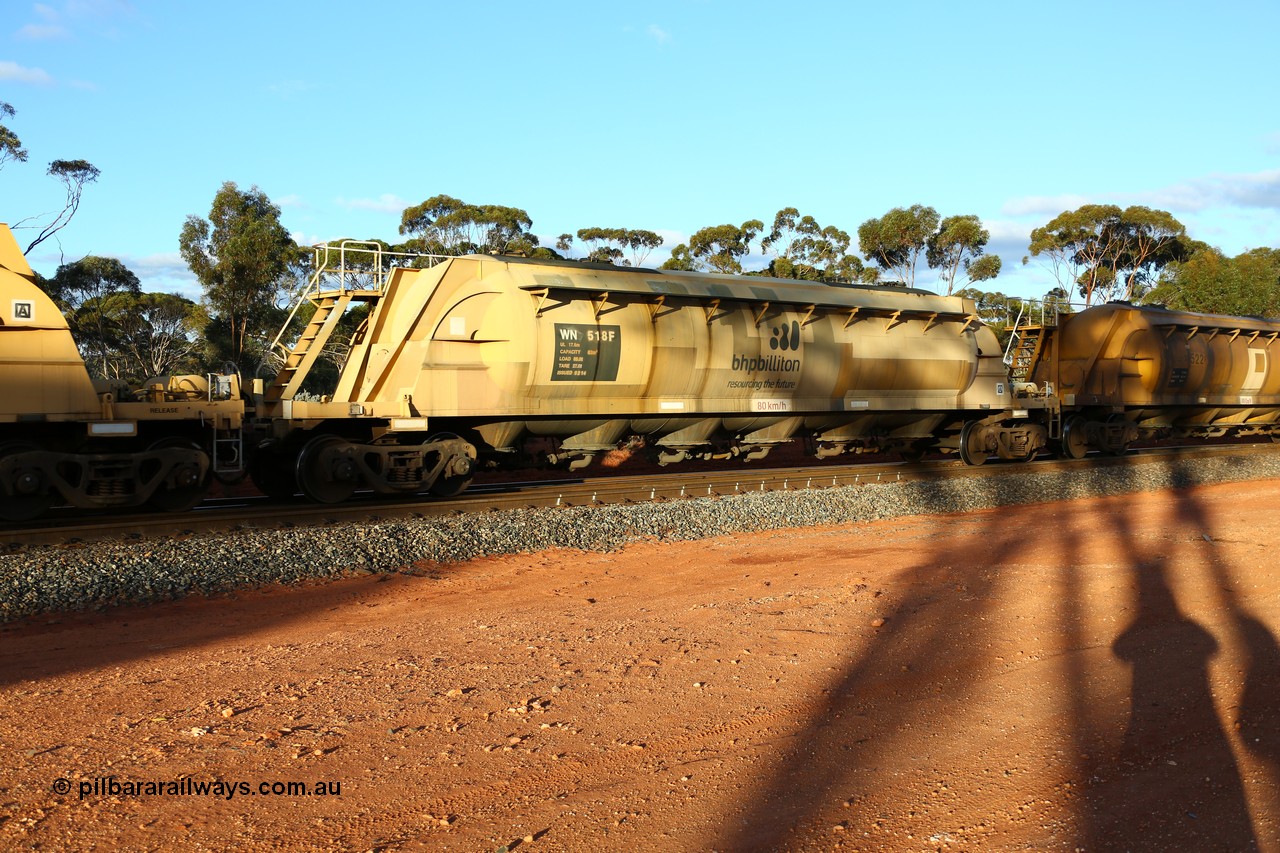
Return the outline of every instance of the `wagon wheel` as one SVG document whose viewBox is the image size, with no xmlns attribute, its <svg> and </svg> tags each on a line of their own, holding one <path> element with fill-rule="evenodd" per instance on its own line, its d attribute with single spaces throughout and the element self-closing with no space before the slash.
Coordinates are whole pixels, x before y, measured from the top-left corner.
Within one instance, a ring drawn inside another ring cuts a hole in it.
<svg viewBox="0 0 1280 853">
<path fill-rule="evenodd" d="M 911 464 L 919 463 L 923 460 L 926 454 L 926 449 L 922 446 L 915 444 L 908 444 L 902 446 L 897 449 L 898 454 L 904 462 Z"/>
<path fill-rule="evenodd" d="M 463 477 L 440 477 L 428 489 L 429 493 L 434 496 L 444 498 L 455 497 L 463 492 L 471 485 L 473 479 L 470 475 Z"/>
<path fill-rule="evenodd" d="M 967 465 L 980 466 L 986 462 L 989 454 L 983 445 L 978 442 L 981 435 L 977 422 L 971 421 L 965 423 L 961 430 L 959 440 L 959 450 L 962 461 Z"/>
<path fill-rule="evenodd" d="M 473 481 L 473 476 L 470 472 L 461 476 L 438 477 L 428 488 L 428 492 L 435 497 L 450 498 L 455 497 L 467 489 Z M 443 433 L 429 438 L 427 444 L 438 441 L 458 439 L 459 436 L 449 433 Z"/>
<path fill-rule="evenodd" d="M 325 453 L 348 446 L 344 439 L 333 435 L 320 435 L 310 440 L 303 448 L 298 457 L 295 470 L 298 485 L 308 498 L 320 503 L 339 503 L 349 498 L 353 493 L 358 480 L 358 474 L 353 458 L 344 454 Z"/>
<path fill-rule="evenodd" d="M 1126 455 L 1129 450 L 1129 444 L 1126 442 L 1117 447 L 1111 448 L 1104 448 L 1103 452 L 1107 455 L 1118 457 Z M 1110 426 L 1118 423 L 1122 424 L 1127 422 L 1126 416 L 1121 413 L 1114 413 L 1108 417 L 1107 422 Z"/>
<path fill-rule="evenodd" d="M 203 500 L 210 482 L 208 472 L 202 479 L 197 465 L 183 463 L 170 472 L 175 485 L 171 486 L 163 484 L 148 498 L 147 505 L 162 512 L 182 512 L 191 509 Z M 153 451 L 175 448 L 204 452 L 195 442 L 185 439 L 173 437 L 158 440 L 147 449 Z"/>
<path fill-rule="evenodd" d="M 1063 428 L 1061 443 L 1063 454 L 1072 459 L 1081 459 L 1086 455 L 1089 447 L 1087 436 L 1087 421 L 1081 415 L 1073 415 L 1068 419 Z"/>
<path fill-rule="evenodd" d="M 14 472 L 9 484 L 14 494 L 7 494 L 0 490 L 0 520 L 19 522 L 31 520 L 46 512 L 53 504 L 54 496 L 48 489 L 48 485 L 38 470 L 21 468 Z M 15 441 L 0 444 L 0 460 L 7 456 L 43 449 L 38 445 L 28 442 Z"/>
</svg>

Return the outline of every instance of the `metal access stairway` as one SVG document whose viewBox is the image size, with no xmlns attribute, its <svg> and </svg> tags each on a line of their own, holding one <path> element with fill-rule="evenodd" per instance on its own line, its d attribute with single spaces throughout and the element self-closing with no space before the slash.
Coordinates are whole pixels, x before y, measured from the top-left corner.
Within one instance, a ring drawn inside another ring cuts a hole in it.
<svg viewBox="0 0 1280 853">
<path fill-rule="evenodd" d="M 273 381 L 264 391 L 264 400 L 273 402 L 292 399 L 332 335 L 344 313 L 353 301 L 377 302 L 391 273 L 398 266 L 432 266 L 447 259 L 443 256 L 385 251 L 377 242 L 347 240 L 337 245 L 321 244 L 314 247 L 313 274 L 271 346 L 272 350 L 284 353 L 284 362 Z M 301 335 L 291 349 L 283 341 L 297 313 L 307 301 L 315 306 L 315 311 Z"/>
<path fill-rule="evenodd" d="M 284 363 L 273 382 L 266 390 L 264 398 L 271 401 L 292 399 L 310 369 L 325 346 L 345 311 L 358 293 L 351 291 L 334 291 L 313 295 L 311 300 L 315 306 L 315 312 L 293 348 L 288 353 Z M 366 291 L 358 295 L 371 296 Z"/>
<path fill-rule="evenodd" d="M 1029 325 L 1013 328 L 1008 350 L 1007 361 L 1011 380 L 1018 382 L 1030 381 L 1032 369 L 1039 357 L 1045 337 L 1044 332 L 1045 327 L 1040 325 Z"/>
</svg>

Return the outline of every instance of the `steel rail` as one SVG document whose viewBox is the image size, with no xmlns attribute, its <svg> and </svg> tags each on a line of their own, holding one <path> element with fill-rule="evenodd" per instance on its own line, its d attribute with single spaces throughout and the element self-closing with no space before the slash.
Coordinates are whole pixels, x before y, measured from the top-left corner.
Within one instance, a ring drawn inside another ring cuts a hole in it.
<svg viewBox="0 0 1280 853">
<path fill-rule="evenodd" d="M 987 477 L 1100 466 L 1133 466 L 1177 459 L 1193 460 L 1226 455 L 1248 455 L 1280 452 L 1272 444 L 1234 444 L 1140 449 L 1118 457 L 1093 454 L 1079 460 L 1048 458 L 1035 462 L 1033 467 L 1020 462 L 967 466 L 955 460 L 725 470 L 679 471 L 671 473 L 478 484 L 456 498 L 440 499 L 420 494 L 391 501 L 368 492 L 342 504 L 322 505 L 305 502 L 300 498 L 284 502 L 256 496 L 212 499 L 186 514 L 141 513 L 117 514 L 109 512 L 51 515 L 19 528 L 0 528 L 0 548 L 15 551 L 30 545 L 69 545 L 105 539 L 148 539 L 186 536 L 198 533 L 362 523 L 536 507 L 563 507 L 713 497 L 756 491 L 816 489 L 892 482 L 963 477 Z"/>
</svg>

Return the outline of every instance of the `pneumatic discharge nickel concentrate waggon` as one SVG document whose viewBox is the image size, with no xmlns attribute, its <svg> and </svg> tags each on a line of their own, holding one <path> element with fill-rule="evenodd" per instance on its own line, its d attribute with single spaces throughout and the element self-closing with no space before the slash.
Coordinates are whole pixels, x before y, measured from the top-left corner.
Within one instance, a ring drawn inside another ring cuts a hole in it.
<svg viewBox="0 0 1280 853">
<path fill-rule="evenodd" d="M 1141 436 L 1280 435 L 1280 373 L 1270 367 L 1280 322 L 1179 313 L 1115 303 L 1017 326 L 1007 354 L 968 299 L 897 287 L 853 286 L 495 257 L 401 258 L 365 242 L 316 247 L 317 272 L 302 301 L 315 309 L 297 341 L 278 338 L 284 361 L 275 378 L 251 380 L 242 396 L 239 376 L 175 376 L 150 378 L 135 388 L 90 379 L 63 317 L 40 290 L 6 226 L 0 228 L 0 519 L 31 519 L 57 501 L 81 507 L 140 505 L 183 510 L 199 500 L 214 477 L 232 481 L 248 472 L 263 492 L 337 503 L 361 489 L 387 494 L 458 494 L 481 465 L 519 467 L 532 461 L 577 467 L 637 436 L 662 464 L 697 459 L 759 460 L 778 444 L 800 440 L 817 457 L 864 450 L 892 450 L 910 458 L 932 451 L 956 451 L 970 465 L 995 457 L 1027 461 L 1046 448 L 1079 458 L 1091 449 L 1119 454 Z M 332 392 L 318 398 L 299 391 L 348 308 L 368 305 Z"/>
</svg>

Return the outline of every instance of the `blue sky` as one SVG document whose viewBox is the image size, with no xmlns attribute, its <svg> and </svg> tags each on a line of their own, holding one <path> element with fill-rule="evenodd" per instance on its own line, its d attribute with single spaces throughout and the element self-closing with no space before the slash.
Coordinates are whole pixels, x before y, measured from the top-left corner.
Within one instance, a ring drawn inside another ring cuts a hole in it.
<svg viewBox="0 0 1280 853">
<path fill-rule="evenodd" d="M 1280 50 L 1280 2 L 865 3 L 719 0 L 631 3 L 286 2 L 103 0 L 0 0 L 0 98 L 18 111 L 8 122 L 31 155 L 0 170 L 0 222 L 60 210 L 63 188 L 43 173 L 51 159 L 87 159 L 103 171 L 71 225 L 28 258 L 43 274 L 87 253 L 119 257 L 153 290 L 200 292 L 178 255 L 178 235 L 187 214 L 204 216 L 223 181 L 259 187 L 283 209 L 282 221 L 303 244 L 344 236 L 396 240 L 401 210 L 439 193 L 526 209 L 544 243 L 585 226 L 649 228 L 668 238 L 651 264 L 701 226 L 771 217 L 786 205 L 850 232 L 895 206 L 932 205 L 943 215 L 978 214 L 1005 266 L 990 289 L 1037 296 L 1055 283 L 1046 269 L 1021 264 L 1030 230 L 1085 202 L 1143 204 L 1169 210 L 1198 238 L 1233 254 L 1258 246 L 1280 247 Z"/>
</svg>

